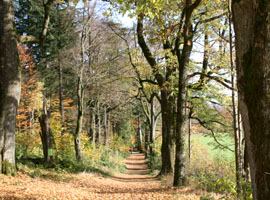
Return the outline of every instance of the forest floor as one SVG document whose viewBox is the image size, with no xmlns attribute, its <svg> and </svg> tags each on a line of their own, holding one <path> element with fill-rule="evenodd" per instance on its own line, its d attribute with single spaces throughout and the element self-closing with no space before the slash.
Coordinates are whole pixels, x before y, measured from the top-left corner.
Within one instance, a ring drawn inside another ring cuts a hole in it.
<svg viewBox="0 0 270 200">
<path fill-rule="evenodd" d="M 144 155 L 135 152 L 128 157 L 125 161 L 126 166 L 126 170 L 124 174 L 118 174 L 114 176 L 98 176 L 95 174 L 88 173 L 70 174 L 48 174 L 40 177 L 32 178 L 29 176 L 18 172 L 17 177 L 0 175 L 0 199 L 57 199 L 61 200 L 70 199 L 74 200 L 79 199 L 102 200 L 112 199 L 117 200 L 147 200 L 151 199 L 158 200 L 167 199 L 165 200 L 184 199 L 192 200 L 195 199 L 199 200 L 204 193 L 202 191 L 187 187 L 175 188 L 167 186 L 155 177 L 150 175 L 146 160 L 145 160 Z"/>
</svg>

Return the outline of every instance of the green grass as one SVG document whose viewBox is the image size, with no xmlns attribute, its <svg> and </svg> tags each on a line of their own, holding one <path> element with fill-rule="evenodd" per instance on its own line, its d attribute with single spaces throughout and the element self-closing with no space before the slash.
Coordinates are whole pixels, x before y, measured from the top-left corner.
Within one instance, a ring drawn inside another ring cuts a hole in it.
<svg viewBox="0 0 270 200">
<path fill-rule="evenodd" d="M 199 135 L 192 135 L 191 138 L 191 145 L 194 145 L 195 142 L 205 147 L 208 151 L 212 158 L 213 159 L 217 158 L 220 159 L 225 159 L 229 161 L 232 161 L 234 158 L 234 152 L 228 150 L 217 145 L 217 144 L 213 138 L 212 136 L 208 135 L 209 136 Z M 233 138 L 227 135 L 225 136 L 218 136 L 218 140 L 221 144 L 226 146 L 232 150 L 234 150 L 234 143 Z"/>
</svg>

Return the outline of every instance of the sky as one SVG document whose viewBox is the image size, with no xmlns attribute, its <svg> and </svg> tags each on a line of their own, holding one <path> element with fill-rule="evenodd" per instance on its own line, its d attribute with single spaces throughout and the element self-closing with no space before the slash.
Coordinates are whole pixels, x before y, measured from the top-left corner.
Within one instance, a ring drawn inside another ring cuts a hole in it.
<svg viewBox="0 0 270 200">
<path fill-rule="evenodd" d="M 120 13 L 119 14 L 115 12 L 112 17 L 113 21 L 117 23 L 121 23 L 123 26 L 124 27 L 131 28 L 135 22 L 135 18 L 131 19 L 128 15 L 129 14 L 122 15 L 124 14 Z M 91 3 L 95 2 L 97 3 L 98 11 L 98 12 L 101 17 L 105 17 L 103 15 L 104 12 L 108 11 L 109 7 L 111 7 L 109 3 L 101 0 L 97 0 L 95 1 L 91 1 Z M 78 7 L 83 7 L 84 3 L 80 0 L 77 6 Z"/>
</svg>

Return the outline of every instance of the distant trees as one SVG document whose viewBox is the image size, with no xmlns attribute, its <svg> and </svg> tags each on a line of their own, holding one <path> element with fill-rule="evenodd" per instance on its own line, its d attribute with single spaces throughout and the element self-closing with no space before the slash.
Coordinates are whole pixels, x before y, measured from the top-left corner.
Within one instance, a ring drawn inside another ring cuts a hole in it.
<svg viewBox="0 0 270 200">
<path fill-rule="evenodd" d="M 41 44 L 31 41 L 27 43 L 28 48 L 31 49 L 31 53 L 35 63 L 35 69 L 38 69 L 40 73 L 38 74 L 44 84 L 43 93 L 43 108 L 38 116 L 41 129 L 41 139 L 43 146 L 44 157 L 46 162 L 49 162 L 52 158 L 52 154 L 50 157 L 48 153 L 49 151 L 51 155 L 54 138 L 50 126 L 50 107 L 48 107 L 48 98 L 53 98 L 54 95 L 57 95 L 56 91 L 59 91 L 59 100 L 60 104 L 59 107 L 61 118 L 62 128 L 61 132 L 65 131 L 64 130 L 63 81 L 63 66 L 66 60 L 66 56 L 62 53 L 66 52 L 74 44 L 76 33 L 72 33 L 75 28 L 75 24 L 73 18 L 75 13 L 73 9 L 65 4 L 59 4 L 57 5 L 53 5 L 51 9 L 53 12 L 50 17 L 49 32 L 47 39 Z M 36 22 L 43 20 L 45 12 L 41 1 L 16 1 L 16 20 L 17 32 L 22 35 L 30 35 L 36 37 L 38 37 L 42 28 L 42 24 Z"/>
<path fill-rule="evenodd" d="M 81 9 L 76 9 L 64 3 L 52 7 L 51 21 L 47 38 L 42 44 L 31 43 L 27 43 L 35 63 L 35 68 L 40 72 L 38 77 L 44 84 L 44 102 L 43 107 L 38 114 L 42 132 L 41 136 L 48 135 L 53 140 L 43 147 L 49 146 L 54 142 L 54 138 L 62 137 L 65 134 L 72 134 L 74 138 L 75 154 L 78 161 L 82 160 L 83 155 L 82 148 L 80 144 L 80 134 L 88 132 L 93 145 L 102 146 L 103 143 L 109 146 L 113 131 L 118 131 L 113 127 L 121 123 L 122 117 L 116 118 L 127 102 L 131 101 L 130 96 L 132 79 L 125 77 L 129 75 L 130 70 L 127 70 L 126 59 L 122 50 L 122 42 L 117 36 L 113 35 L 108 25 L 109 23 L 99 18 L 96 14 L 96 8 L 94 4 L 87 4 Z M 35 20 L 44 16 L 40 2 L 32 1 L 20 1 L 16 3 L 17 28 L 20 33 L 26 35 L 33 33 L 33 35 L 38 35 Z M 74 111 L 66 110 L 66 117 L 64 114 L 64 107 L 66 99 L 70 102 L 70 98 L 73 99 L 73 109 L 77 103 L 77 120 L 76 120 Z M 60 129 L 55 124 L 57 119 L 62 124 Z M 58 104 L 59 108 L 57 115 L 54 104 Z M 51 124 L 54 124 L 54 129 L 50 131 Z M 48 134 L 43 134 L 44 130 L 48 130 Z M 41 137 L 43 143 L 48 140 Z M 59 100 L 55 101 L 57 96 L 59 96 Z M 57 148 L 54 144 L 52 148 Z"/>
<path fill-rule="evenodd" d="M 21 82 L 21 96 L 20 103 L 18 108 L 17 117 L 16 132 L 18 133 L 16 137 L 16 141 L 20 141 L 24 140 L 24 143 L 21 143 L 20 148 L 23 155 L 21 156 L 25 157 L 33 150 L 33 146 L 31 144 L 39 138 L 39 132 L 40 128 L 36 120 L 36 114 L 42 110 L 43 94 L 42 92 L 43 88 L 43 84 L 39 80 L 38 70 L 35 69 L 35 64 L 33 58 L 32 60 L 30 49 L 23 45 L 18 46 L 22 77 Z M 27 135 L 28 140 L 22 139 Z"/>
</svg>

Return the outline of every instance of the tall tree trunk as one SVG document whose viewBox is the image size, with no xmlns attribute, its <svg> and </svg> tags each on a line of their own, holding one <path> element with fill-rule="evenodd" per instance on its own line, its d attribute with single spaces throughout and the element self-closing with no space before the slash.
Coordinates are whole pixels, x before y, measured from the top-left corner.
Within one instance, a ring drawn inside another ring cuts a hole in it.
<svg viewBox="0 0 270 200">
<path fill-rule="evenodd" d="M 166 77 L 163 77 L 156 69 L 158 65 L 155 59 L 145 41 L 143 34 L 143 19 L 144 15 L 142 12 L 138 17 L 137 26 L 137 30 L 138 42 L 142 50 L 145 57 L 149 64 L 152 68 L 156 81 L 157 81 L 160 88 L 161 98 L 160 102 L 161 106 L 162 122 L 162 143 L 161 150 L 162 164 L 160 174 L 161 175 L 171 174 L 172 172 L 172 158 L 171 154 L 172 146 L 172 135 L 171 130 L 173 123 L 172 108 L 172 104 L 170 101 L 169 95 L 170 91 L 169 92 L 165 85 Z M 165 76 L 169 76 L 172 74 L 168 74 Z"/>
<path fill-rule="evenodd" d="M 61 133 L 63 136 L 64 130 L 64 113 L 63 96 L 63 76 L 62 67 L 61 50 L 61 43 L 60 36 L 62 29 L 61 31 L 59 27 L 58 32 L 57 44 L 58 50 L 58 59 L 57 57 L 58 65 L 58 72 L 59 84 L 58 88 L 59 92 L 59 108 L 61 119 L 61 125 L 62 125 L 61 129 Z M 57 12 L 58 20 L 59 22 L 61 17 L 60 14 L 60 4 L 57 4 Z M 58 23 L 58 26 L 61 27 L 61 25 L 62 24 Z"/>
<path fill-rule="evenodd" d="M 105 105 L 104 107 L 104 144 L 107 148 L 108 144 L 108 132 L 107 121 L 108 123 L 107 118 L 107 110 Z"/>
<path fill-rule="evenodd" d="M 21 86 L 20 82 L 19 61 L 16 39 L 16 32 L 14 26 L 14 9 L 12 0 L 0 0 L 0 78 L 0 144 L 0 173 L 11 174 L 15 173 L 15 129 L 17 108 L 19 103 L 20 98 Z"/>
<path fill-rule="evenodd" d="M 61 122 L 62 126 L 61 132 L 63 135 L 64 123 L 64 113 L 63 96 L 63 77 L 62 66 L 62 62 L 60 58 L 60 54 L 58 57 L 58 64 L 59 80 L 59 109 L 61 118 Z"/>
<path fill-rule="evenodd" d="M 150 137 L 149 139 L 150 133 L 149 135 L 150 131 L 149 133 L 147 129 L 148 126 L 145 126 L 145 140 L 144 138 L 145 142 L 144 144 L 145 150 L 145 157 L 147 158 L 149 154 L 149 141 Z"/>
<path fill-rule="evenodd" d="M 138 131 L 137 135 L 138 147 L 137 147 L 140 152 L 142 152 L 142 133 L 141 124 L 141 120 L 139 116 L 138 119 Z"/>
<path fill-rule="evenodd" d="M 270 67 L 270 28 L 269 24 L 270 14 L 270 1 L 266 0 L 260 0 L 256 1 L 250 0 L 235 0 L 232 2 L 233 18 L 236 42 L 237 80 L 239 92 L 240 103 L 240 110 L 243 122 L 245 138 L 247 145 L 249 165 L 250 165 L 253 195 L 254 200 L 262 200 L 269 199 L 270 195 L 270 154 L 269 150 L 270 144 L 270 105 L 269 101 L 270 79 L 269 71 Z"/>
<path fill-rule="evenodd" d="M 101 128 L 101 117 L 100 108 L 100 104 L 98 101 L 97 106 L 97 110 L 98 124 L 98 141 L 99 145 L 102 145 L 102 141 Z"/>
<path fill-rule="evenodd" d="M 175 145 L 176 143 L 175 154 L 175 164 L 174 181 L 173 186 L 180 186 L 185 185 L 185 136 L 186 106 L 187 82 L 187 74 L 190 57 L 193 45 L 193 37 L 194 33 L 192 29 L 191 21 L 191 17 L 193 12 L 195 8 L 199 6 L 201 0 L 196 0 L 193 4 L 191 0 L 187 0 L 186 5 L 185 22 L 182 35 L 184 40 L 184 45 L 181 53 L 179 48 L 177 48 L 176 52 L 178 63 L 178 70 L 179 68 L 178 77 L 178 84 L 177 107 L 177 111 L 176 134 L 176 138 Z"/>
<path fill-rule="evenodd" d="M 92 132 L 92 136 L 91 140 L 92 138 L 92 143 L 93 147 L 95 146 L 96 138 L 96 117 L 95 108 L 94 106 L 92 110 L 91 125 Z"/>
<path fill-rule="evenodd" d="M 240 173 L 242 177 L 245 177 L 244 164 L 244 139 L 242 124 L 242 120 L 239 109 L 239 101 L 237 97 L 237 104 L 238 102 L 237 109 L 237 122 L 238 132 L 239 144 L 238 149 L 239 147 L 239 154 L 240 164 L 240 168 L 241 172 Z M 238 96 L 239 98 L 239 95 Z"/>
<path fill-rule="evenodd" d="M 232 108 L 233 122 L 234 138 L 235 146 L 234 144 L 235 149 L 235 153 L 236 175 L 236 189 L 238 194 L 242 193 L 241 178 L 241 165 L 240 150 L 241 152 L 240 145 L 241 141 L 240 140 L 238 132 L 237 122 L 237 118 L 235 98 L 235 73 L 233 59 L 233 49 L 232 32 L 231 11 L 230 0 L 228 0 L 229 4 L 229 36 L 230 56 L 231 74 L 232 94 Z"/>
<path fill-rule="evenodd" d="M 43 149 L 44 160 L 46 163 L 50 163 L 51 162 L 53 158 L 52 153 L 52 147 L 53 143 L 52 134 L 50 129 L 48 112 L 47 105 L 47 103 L 45 95 L 44 94 L 43 101 L 43 114 L 39 117 L 39 121 L 41 129 L 41 131 L 40 135 L 42 143 Z"/>
<path fill-rule="evenodd" d="M 155 135 L 156 122 L 157 120 L 155 116 L 154 98 L 152 98 L 151 102 L 150 117 L 151 117 L 150 124 L 150 154 L 153 154 L 154 149 Z"/>
<path fill-rule="evenodd" d="M 75 153 L 77 161 L 81 161 L 83 156 L 82 157 L 81 142 L 80 136 L 82 129 L 83 121 L 84 105 L 84 101 L 83 103 L 84 98 L 83 77 L 85 65 L 85 56 L 84 58 L 85 52 L 85 44 L 87 40 L 87 33 L 89 29 L 88 24 L 92 16 L 88 16 L 86 20 L 86 18 L 85 13 L 86 15 L 86 11 L 84 8 L 83 13 L 83 24 L 80 41 L 80 58 L 81 62 L 79 66 L 77 78 L 77 123 L 76 130 L 74 134 Z"/>
<path fill-rule="evenodd" d="M 110 142 L 111 132 L 111 125 L 110 116 L 110 112 L 108 112 L 107 115 L 107 144 L 108 146 Z"/>
<path fill-rule="evenodd" d="M 189 62 L 189 60 L 192 48 L 192 41 L 190 40 L 186 40 L 184 44 L 184 47 L 182 51 L 182 55 L 179 61 L 179 79 L 177 103 L 176 132 L 176 138 L 175 145 L 176 143 L 175 154 L 175 164 L 174 181 L 173 185 L 176 186 L 180 186 L 185 184 L 185 128 L 186 114 L 185 109 L 186 105 L 187 74 L 187 70 Z"/>
<path fill-rule="evenodd" d="M 245 174 L 245 180 L 247 184 L 249 181 L 249 166 L 248 162 L 249 164 L 248 159 L 248 153 L 247 144 L 245 141 L 244 154 L 244 166 L 243 166 Z"/>
<path fill-rule="evenodd" d="M 189 112 L 188 121 L 188 150 L 189 162 L 191 162 L 191 122 L 192 112 L 193 114 L 192 107 Z"/>
<path fill-rule="evenodd" d="M 170 174 L 173 172 L 172 167 L 172 145 L 173 147 L 172 140 L 172 128 L 173 122 L 172 107 L 172 103 L 167 99 L 169 98 L 166 89 L 164 88 L 161 92 L 161 99 L 162 129 L 162 143 L 161 150 L 162 164 L 161 168 L 160 175 L 165 175 Z"/>
<path fill-rule="evenodd" d="M 83 118 L 83 92 L 82 83 L 81 76 L 78 77 L 77 94 L 77 100 L 78 98 L 77 107 L 77 123 L 76 130 L 74 134 L 74 140 L 75 148 L 76 160 L 81 162 L 82 158 L 81 143 L 80 134 L 82 130 Z"/>
</svg>

